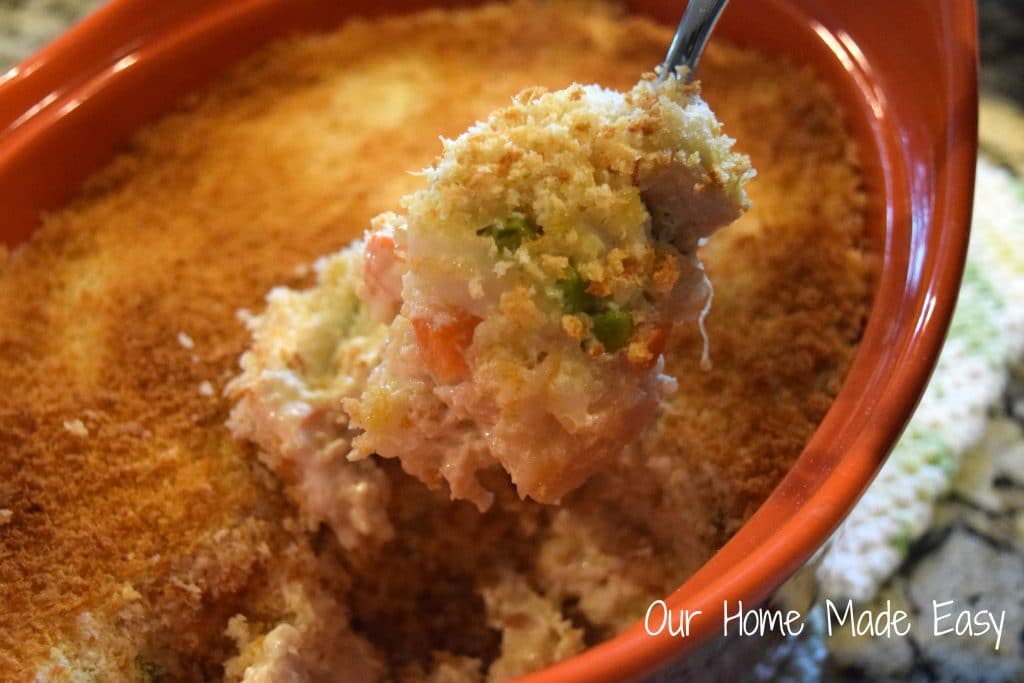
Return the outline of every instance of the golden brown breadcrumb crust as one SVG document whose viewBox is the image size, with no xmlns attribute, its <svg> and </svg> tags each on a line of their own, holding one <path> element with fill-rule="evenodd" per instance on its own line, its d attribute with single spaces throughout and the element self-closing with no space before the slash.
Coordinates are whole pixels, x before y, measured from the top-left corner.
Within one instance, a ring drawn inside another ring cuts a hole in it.
<svg viewBox="0 0 1024 683">
<path fill-rule="evenodd" d="M 562 87 L 575 80 L 624 89 L 660 59 L 671 31 L 639 20 L 606 21 L 602 10 L 583 20 L 570 5 L 533 11 L 496 9 L 454 20 L 439 14 L 350 26 L 333 35 L 288 41 L 260 52 L 207 92 L 145 131 L 66 208 L 48 217 L 29 245 L 0 260 L 0 476 L 0 509 L 12 511 L 0 531 L 0 679 L 25 678 L 53 646 L 102 650 L 106 640 L 88 642 L 81 613 L 131 640 L 124 669 L 182 679 L 217 675 L 234 651 L 224 629 L 234 613 L 268 626 L 282 616 L 271 575 L 318 582 L 318 571 L 293 558 L 309 552 L 277 483 L 225 431 L 228 406 L 220 393 L 249 341 L 235 309 L 258 309 L 270 286 L 304 281 L 300 267 L 341 246 L 422 181 L 406 172 L 427 165 L 439 150 L 437 135 L 453 136 L 527 86 Z M 671 460 L 665 480 L 630 456 L 571 496 L 560 514 L 576 518 L 611 556 L 625 527 L 631 530 L 630 557 L 643 557 L 642 597 L 666 592 L 709 556 L 761 502 L 795 458 L 829 405 L 854 352 L 870 300 L 870 269 L 860 250 L 862 214 L 859 181 L 835 102 L 806 71 L 715 43 L 703 63 L 704 96 L 760 172 L 748 187 L 756 208 L 740 223 L 713 240 L 704 255 L 717 290 L 710 325 L 714 371 L 699 371 L 700 339 L 693 328 L 675 338 L 668 369 L 680 378 L 680 391 L 648 447 Z M 533 549 L 552 537 L 549 510 L 508 498 L 483 517 L 468 505 L 432 509 L 426 492 L 392 467 L 391 477 L 414 490 L 394 512 L 398 537 L 374 555 L 348 558 L 354 626 L 390 651 L 393 670 L 427 665 L 430 647 L 489 660 L 495 656 L 499 635 L 485 624 L 474 573 L 512 567 L 552 595 L 567 591 L 567 611 L 592 641 L 616 630 L 635 613 L 591 624 L 600 607 L 576 607 L 561 578 L 534 566 Z M 494 35 L 515 36 L 495 50 Z"/>
</svg>

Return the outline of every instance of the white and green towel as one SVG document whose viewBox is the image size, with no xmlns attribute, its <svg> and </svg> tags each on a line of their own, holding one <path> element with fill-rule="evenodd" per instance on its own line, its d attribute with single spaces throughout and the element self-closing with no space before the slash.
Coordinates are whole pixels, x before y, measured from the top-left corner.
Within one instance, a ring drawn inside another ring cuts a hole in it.
<svg viewBox="0 0 1024 683">
<path fill-rule="evenodd" d="M 978 163 L 972 231 L 964 277 L 952 324 L 932 379 L 908 427 L 872 485 L 820 555 L 816 570 L 821 595 L 836 600 L 851 598 L 859 602 L 869 601 L 906 556 L 909 545 L 927 531 L 937 499 L 948 491 L 965 452 L 979 440 L 987 424 L 989 409 L 1000 399 L 1007 383 L 1009 367 L 1024 351 L 1024 183 L 1000 167 L 982 158 Z"/>
</svg>

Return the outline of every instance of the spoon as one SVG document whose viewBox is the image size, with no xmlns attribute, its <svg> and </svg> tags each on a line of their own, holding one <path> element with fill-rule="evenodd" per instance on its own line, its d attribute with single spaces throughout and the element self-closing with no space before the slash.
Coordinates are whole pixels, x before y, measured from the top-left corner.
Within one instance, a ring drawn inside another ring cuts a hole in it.
<svg viewBox="0 0 1024 683">
<path fill-rule="evenodd" d="M 675 75 L 677 67 L 686 67 L 685 80 L 690 82 L 708 38 L 728 0 L 689 0 L 659 73 L 657 82 L 663 82 L 670 74 Z"/>
</svg>

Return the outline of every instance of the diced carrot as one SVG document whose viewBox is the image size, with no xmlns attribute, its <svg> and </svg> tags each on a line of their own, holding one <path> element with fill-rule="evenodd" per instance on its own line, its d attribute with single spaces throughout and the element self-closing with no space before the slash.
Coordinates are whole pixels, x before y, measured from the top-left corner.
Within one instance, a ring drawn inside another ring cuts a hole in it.
<svg viewBox="0 0 1024 683">
<path fill-rule="evenodd" d="M 464 377 L 468 371 L 465 353 L 472 341 L 475 328 L 482 321 L 477 317 L 463 312 L 459 312 L 454 315 L 452 322 L 434 326 L 426 320 L 415 318 L 411 320 L 423 358 L 438 380 L 447 383 L 453 383 Z"/>
</svg>

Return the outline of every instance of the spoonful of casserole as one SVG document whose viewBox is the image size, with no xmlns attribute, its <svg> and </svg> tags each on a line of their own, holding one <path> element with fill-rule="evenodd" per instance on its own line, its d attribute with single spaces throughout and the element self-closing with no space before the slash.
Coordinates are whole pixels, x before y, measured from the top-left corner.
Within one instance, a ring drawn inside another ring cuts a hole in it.
<svg viewBox="0 0 1024 683">
<path fill-rule="evenodd" d="M 626 94 L 578 84 L 557 92 L 530 91 L 445 146 L 439 162 L 427 171 L 428 187 L 404 199 L 405 214 L 386 214 L 364 243 L 364 295 L 390 329 L 382 358 L 361 394 L 343 403 L 358 430 L 351 458 L 398 457 L 407 471 L 430 484 L 446 480 L 453 495 L 486 507 L 490 499 L 474 478 L 475 471 L 496 464 L 507 470 L 520 494 L 549 504 L 576 487 L 650 423 L 663 396 L 675 383 L 662 372 L 661 353 L 673 324 L 698 319 L 710 302 L 710 288 L 696 253 L 701 240 L 738 217 L 747 204 L 742 186 L 750 174 L 748 159 L 736 153 L 696 88 L 672 77 L 660 83 L 645 79 Z"/>
<path fill-rule="evenodd" d="M 504 469 L 521 496 L 552 504 L 580 485 L 654 421 L 660 400 L 675 387 L 676 379 L 664 374 L 662 352 L 675 324 L 701 324 L 711 302 L 711 287 L 696 253 L 703 240 L 740 216 L 748 204 L 743 185 L 753 174 L 747 157 L 738 153 L 683 68 L 678 74 L 648 75 L 626 93 L 576 84 L 559 91 L 527 90 L 455 139 L 444 141 L 441 157 L 425 171 L 426 187 L 404 198 L 399 211 L 376 216 L 363 239 L 317 263 L 318 284 L 306 292 L 274 289 L 265 312 L 249 321 L 254 340 L 228 393 L 237 401 L 229 424 L 236 435 L 258 443 L 263 461 L 293 484 L 304 507 L 329 510 L 309 517 L 328 521 L 344 544 L 355 544 L 357 535 L 387 526 L 377 511 L 387 494 L 383 475 L 371 464 L 378 458 L 396 458 L 408 474 L 486 510 L 493 498 L 478 475 L 487 469 Z"/>
</svg>

